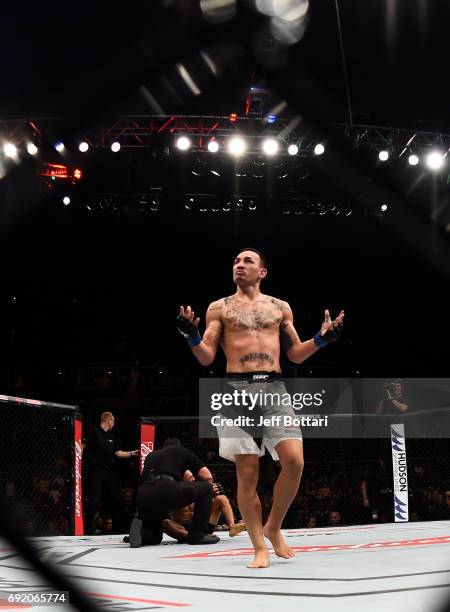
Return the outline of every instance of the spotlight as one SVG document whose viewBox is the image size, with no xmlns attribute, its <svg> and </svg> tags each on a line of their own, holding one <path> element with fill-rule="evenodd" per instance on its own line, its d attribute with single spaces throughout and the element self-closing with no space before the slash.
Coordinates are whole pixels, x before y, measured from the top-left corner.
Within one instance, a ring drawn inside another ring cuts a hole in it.
<svg viewBox="0 0 450 612">
<path fill-rule="evenodd" d="M 221 176 L 219 172 L 216 170 L 213 169 L 209 171 L 214 175 L 219 177 L 220 176 Z"/>
<path fill-rule="evenodd" d="M 383 212 L 386 212 L 388 208 L 387 204 L 383 204 L 380 206 L 380 210 Z"/>
<path fill-rule="evenodd" d="M 434 152 L 429 153 L 426 158 L 426 163 L 429 168 L 434 171 L 438 170 L 443 166 L 444 160 L 443 154 L 437 151 L 432 151 Z"/>
<path fill-rule="evenodd" d="M 89 144 L 85 141 L 84 141 L 79 144 L 79 151 L 83 153 L 87 152 L 89 148 Z"/>
<path fill-rule="evenodd" d="M 11 143 L 6 143 L 3 148 L 5 156 L 12 158 L 16 157 L 17 153 L 17 149 L 15 145 Z"/>
<path fill-rule="evenodd" d="M 274 155 L 277 153 L 279 146 L 277 141 L 273 139 L 265 139 L 263 143 L 262 147 L 265 154 L 268 155 Z"/>
<path fill-rule="evenodd" d="M 256 206 L 256 201 L 250 199 L 248 203 L 248 207 L 249 211 L 253 211 L 256 210 L 257 204 Z"/>
<path fill-rule="evenodd" d="M 229 116 L 229 118 L 230 122 L 235 123 L 237 122 L 237 114 L 235 113 L 231 113 Z"/>
<path fill-rule="evenodd" d="M 111 144 L 111 148 L 112 152 L 118 152 L 120 151 L 121 147 L 120 143 L 116 141 Z"/>
<path fill-rule="evenodd" d="M 295 144 L 290 144 L 288 148 L 288 154 L 292 156 L 293 156 L 297 155 L 298 151 L 299 150 L 297 145 Z"/>
<path fill-rule="evenodd" d="M 185 151 L 189 149 L 191 145 L 191 142 L 189 138 L 185 136 L 182 136 L 177 139 L 176 144 L 177 148 L 181 149 L 179 150 Z"/>
<path fill-rule="evenodd" d="M 30 155 L 36 155 L 38 151 L 38 149 L 34 143 L 31 142 L 27 144 L 27 150 Z"/>
<path fill-rule="evenodd" d="M 61 153 L 65 150 L 65 146 L 63 142 L 59 141 L 54 146 L 56 150 L 57 151 Z"/>
<path fill-rule="evenodd" d="M 213 140 L 210 140 L 207 146 L 209 152 L 214 153 L 218 152 L 219 148 L 219 145 L 217 141 Z"/>
<path fill-rule="evenodd" d="M 160 209 L 160 201 L 159 197 L 151 197 L 149 207 L 152 212 L 158 212 Z"/>
<path fill-rule="evenodd" d="M 389 158 L 389 153 L 387 150 L 383 150 L 379 152 L 378 156 L 380 161 L 384 162 L 388 160 Z"/>
<path fill-rule="evenodd" d="M 325 152 L 325 148 L 323 144 L 319 143 L 315 145 L 314 152 L 317 155 L 321 155 Z"/>
<path fill-rule="evenodd" d="M 232 137 L 229 141 L 228 146 L 229 152 L 233 155 L 237 156 L 242 155 L 245 151 L 246 147 L 246 143 L 245 142 L 242 138 L 238 137 Z"/>
<path fill-rule="evenodd" d="M 235 209 L 237 212 L 241 212 L 244 208 L 244 202 L 242 198 L 237 198 L 234 203 L 235 207 Z"/>
<path fill-rule="evenodd" d="M 194 198 L 192 197 L 187 197 L 185 200 L 185 209 L 189 211 L 191 211 L 194 205 Z"/>
<path fill-rule="evenodd" d="M 271 124 L 275 123 L 277 119 L 276 115 L 270 114 L 267 119 L 267 121 L 270 125 Z"/>
<path fill-rule="evenodd" d="M 70 204 L 71 200 L 69 196 L 65 196 L 62 201 L 64 206 L 68 206 Z"/>
<path fill-rule="evenodd" d="M 418 155 L 412 154 L 408 157 L 408 163 L 413 166 L 414 166 L 418 165 L 419 161 Z"/>
</svg>

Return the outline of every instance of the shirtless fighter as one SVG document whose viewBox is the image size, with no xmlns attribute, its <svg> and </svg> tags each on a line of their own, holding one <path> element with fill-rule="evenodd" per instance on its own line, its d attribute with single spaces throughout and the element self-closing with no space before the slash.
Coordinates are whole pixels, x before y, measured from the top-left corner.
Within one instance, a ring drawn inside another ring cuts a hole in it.
<svg viewBox="0 0 450 612">
<path fill-rule="evenodd" d="M 236 294 L 221 299 L 210 304 L 206 316 L 206 329 L 202 339 L 198 331 L 199 319 L 188 305 L 186 309 L 181 305 L 177 321 L 178 330 L 187 340 L 194 355 L 202 366 L 210 366 L 213 362 L 220 343 L 227 359 L 226 376 L 230 386 L 248 384 L 249 393 L 255 387 L 269 391 L 286 392 L 280 377 L 280 344 L 285 349 L 288 357 L 294 364 L 300 364 L 317 351 L 339 337 L 342 331 L 344 315 L 343 310 L 334 321 L 327 310 L 320 330 L 313 338 L 302 342 L 293 324 L 293 314 L 288 303 L 261 293 L 259 284 L 268 274 L 265 259 L 260 252 L 252 248 L 245 248 L 235 258 L 233 266 L 233 280 L 237 287 Z M 255 557 L 248 567 L 255 568 L 269 567 L 269 552 L 263 537 L 268 538 L 278 556 L 285 558 L 293 557 L 294 553 L 284 540 L 280 531 L 283 520 L 298 490 L 303 467 L 303 446 L 300 429 L 286 435 L 282 432 L 264 434 L 261 450 L 251 436 L 241 437 L 222 436 L 219 430 L 220 446 L 219 455 L 236 462 L 238 489 L 238 505 L 255 551 Z M 281 470 L 274 487 L 272 508 L 266 524 L 262 525 L 261 503 L 257 494 L 257 485 L 259 473 L 259 457 L 264 454 L 267 447 L 274 460 L 280 460 Z"/>
</svg>

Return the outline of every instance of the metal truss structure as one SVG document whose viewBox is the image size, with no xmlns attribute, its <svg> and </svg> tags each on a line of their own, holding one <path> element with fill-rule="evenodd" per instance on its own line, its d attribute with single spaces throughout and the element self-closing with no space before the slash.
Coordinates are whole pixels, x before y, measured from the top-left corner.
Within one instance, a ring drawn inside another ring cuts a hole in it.
<svg viewBox="0 0 450 612">
<path fill-rule="evenodd" d="M 190 136 L 193 151 L 206 150 L 209 141 L 214 138 L 220 144 L 232 135 L 240 135 L 247 140 L 247 153 L 261 153 L 262 140 L 268 137 L 276 138 L 281 146 L 278 155 L 286 155 L 289 143 L 298 145 L 300 153 L 311 153 L 320 138 L 310 128 L 306 128 L 300 117 L 295 115 L 292 119 L 278 118 L 271 124 L 267 117 L 238 116 L 146 115 L 123 115 L 115 118 L 108 123 L 101 124 L 97 130 L 89 130 L 79 135 L 78 141 L 85 140 L 93 148 L 109 148 L 113 142 L 119 142 L 122 149 L 149 147 L 161 144 L 168 147 L 174 147 L 176 137 L 183 135 Z M 450 149 L 450 134 L 435 132 L 410 130 L 401 128 L 360 124 L 331 124 L 334 129 L 341 130 L 354 148 L 377 152 L 387 149 L 392 157 L 401 157 L 408 152 L 420 155 L 436 147 L 444 154 Z M 58 134 L 58 118 L 23 118 L 19 119 L 0 120 L 0 137 L 3 142 L 11 142 L 20 148 L 31 141 L 38 146 L 46 140 L 46 133 Z"/>
</svg>

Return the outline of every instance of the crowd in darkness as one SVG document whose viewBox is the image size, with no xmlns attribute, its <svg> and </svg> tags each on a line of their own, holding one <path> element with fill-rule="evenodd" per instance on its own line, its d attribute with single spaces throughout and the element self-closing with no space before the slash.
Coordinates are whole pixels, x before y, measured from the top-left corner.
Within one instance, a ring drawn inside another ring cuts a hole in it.
<svg viewBox="0 0 450 612">
<path fill-rule="evenodd" d="M 299 492 L 286 517 L 284 528 L 309 528 L 387 522 L 394 520 L 390 512 L 392 494 L 386 493 L 387 502 L 384 507 L 377 508 L 372 504 L 364 506 L 361 488 L 363 480 L 369 481 L 369 496 L 379 499 L 379 491 L 370 486 L 380 487 L 382 482 L 379 472 L 381 459 L 366 460 L 357 459 L 346 461 L 305 461 L 305 468 Z M 54 461 L 50 474 L 34 478 L 31 487 L 23 487 L 19 479 L 16 483 L 12 477 L 4 483 L 1 497 L 5 508 L 16 516 L 23 526 L 25 533 L 32 535 L 65 535 L 70 533 L 70 485 L 67 476 L 68 464 L 62 456 Z M 450 489 L 448 459 L 443 457 L 414 458 L 409 465 L 409 521 L 450 520 Z M 120 486 L 120 525 L 114 525 L 109 498 L 104 494 L 96 512 L 94 534 L 111 534 L 126 531 L 136 510 L 135 501 L 138 479 L 139 462 L 136 458 L 119 462 Z M 236 520 L 240 519 L 236 496 L 236 484 L 233 466 L 219 457 L 208 440 L 203 445 L 197 441 L 191 448 L 203 459 L 212 472 L 216 480 L 222 483 L 232 506 Z M 268 515 L 272 500 L 272 492 L 269 487 L 277 473 L 278 467 L 270 458 L 264 458 L 259 488 L 264 518 Z M 84 509 L 89 505 L 88 490 L 85 486 L 83 498 Z M 86 463 L 83 471 L 88 472 L 90 466 Z M 388 463 L 387 470 L 392 470 Z"/>
<path fill-rule="evenodd" d="M 389 461 L 378 458 L 367 459 L 355 456 L 351 459 L 322 461 L 314 457 L 316 449 L 311 448 L 312 461 L 306 460 L 300 490 L 285 519 L 284 528 L 309 528 L 387 522 L 393 521 L 392 492 L 385 493 L 386 503 L 382 504 L 383 497 L 379 492 L 385 484 L 385 478 L 392 480 L 392 468 Z M 410 521 L 444 520 L 450 519 L 450 482 L 448 474 L 448 457 L 442 456 L 424 457 L 411 459 L 409 466 L 409 505 Z M 199 440 L 189 434 L 189 426 L 171 423 L 167 431 L 172 435 L 178 434 L 186 446 L 198 454 L 210 469 L 216 481 L 221 482 L 230 501 L 236 520 L 241 519 L 236 498 L 236 483 L 234 467 L 231 463 L 220 458 L 214 440 Z M 126 525 L 135 511 L 134 500 L 137 484 L 138 466 L 136 461 L 120 461 L 122 520 Z M 262 459 L 261 476 L 258 489 L 262 504 L 263 518 L 267 518 L 272 502 L 271 486 L 278 472 L 278 465 L 267 456 Z M 96 533 L 114 533 L 108 499 L 104 497 L 96 514 Z M 349 440 L 345 452 L 347 457 L 361 450 L 354 440 Z M 368 483 L 370 503 L 366 508 L 363 502 L 362 485 L 364 481 Z M 414 454 L 427 448 L 421 442 L 418 449 L 411 448 Z M 308 447 L 315 443 L 310 441 L 305 443 L 306 449 L 305 454 L 308 458 Z M 379 506 L 375 507 L 375 499 Z"/>
<path fill-rule="evenodd" d="M 284 528 L 310 528 L 392 521 L 392 470 L 389 439 L 364 441 L 356 439 L 319 441 L 305 438 L 305 466 L 299 491 L 285 519 Z M 32 463 L 24 463 L 27 455 L 8 455 L 14 470 L 4 470 L 0 477 L 0 497 L 6 509 L 18 519 L 26 533 L 36 535 L 65 535 L 70 533 L 71 480 L 68 453 L 59 446 L 51 455 L 48 444 L 42 458 Z M 450 467 L 445 439 L 407 440 L 409 499 L 409 517 L 411 521 L 445 520 L 450 518 Z M 199 439 L 197 423 L 181 415 L 175 420 L 157 419 L 156 448 L 160 447 L 165 437 L 178 437 L 183 444 L 201 457 L 212 472 L 216 481 L 222 483 L 234 511 L 236 521 L 240 518 L 236 497 L 236 481 L 234 464 L 219 457 L 216 439 Z M 107 534 L 126 531 L 135 511 L 135 497 L 139 479 L 139 459 L 134 457 L 118 461 L 120 508 L 114 513 L 107 496 L 103 495 L 95 513 L 94 532 Z M 134 410 L 130 410 L 130 395 L 116 404 L 117 426 L 116 435 L 124 441 L 124 449 L 137 448 L 139 414 L 143 414 L 141 403 Z M 263 512 L 266 518 L 272 501 L 272 484 L 277 477 L 278 467 L 268 456 L 261 459 L 262 467 L 258 490 L 261 499 Z M 97 421 L 97 415 L 108 406 L 109 399 L 103 398 L 101 402 L 86 402 L 83 416 L 85 437 Z M 90 500 L 86 477 L 89 472 L 89 460 L 86 455 L 83 462 L 83 504 L 86 511 Z M 364 503 L 363 486 L 365 481 L 368 492 L 368 503 Z M 158 402 L 170 401 L 170 397 L 158 393 Z M 154 414 L 160 414 L 164 411 L 154 405 Z M 180 405 L 180 399 L 172 398 L 175 404 Z M 41 414 L 36 422 L 44 423 Z M 29 425 L 33 432 L 37 425 Z M 119 525 L 113 523 L 114 514 Z M 42 450 L 37 442 L 36 450 Z M 11 423 L 10 430 L 17 427 Z"/>
</svg>

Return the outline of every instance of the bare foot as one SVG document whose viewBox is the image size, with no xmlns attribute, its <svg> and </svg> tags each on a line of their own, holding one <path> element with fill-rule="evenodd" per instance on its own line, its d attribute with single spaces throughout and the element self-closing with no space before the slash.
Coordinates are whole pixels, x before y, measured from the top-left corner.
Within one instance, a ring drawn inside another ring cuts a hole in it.
<svg viewBox="0 0 450 612">
<path fill-rule="evenodd" d="M 294 551 L 287 545 L 282 535 L 280 530 L 271 530 L 268 526 L 264 526 L 264 536 L 269 539 L 273 547 L 275 554 L 280 557 L 288 559 L 294 557 L 295 555 Z"/>
<path fill-rule="evenodd" d="M 254 560 L 247 565 L 248 568 L 265 568 L 269 567 L 270 563 L 269 554 L 269 550 L 266 548 L 259 550 L 255 551 L 255 556 Z"/>
<path fill-rule="evenodd" d="M 236 524 L 230 525 L 229 530 L 229 537 L 233 537 L 237 535 L 246 529 L 244 523 L 240 523 Z"/>
</svg>

